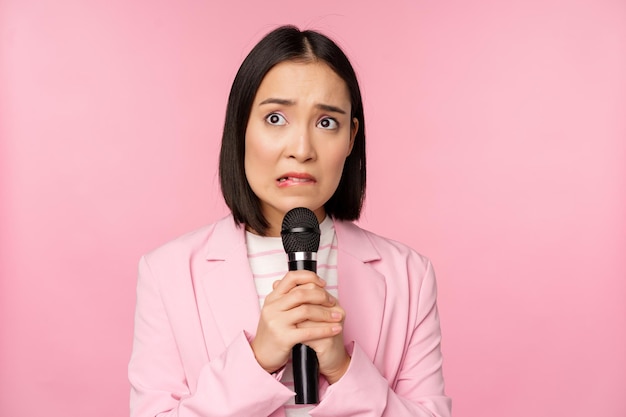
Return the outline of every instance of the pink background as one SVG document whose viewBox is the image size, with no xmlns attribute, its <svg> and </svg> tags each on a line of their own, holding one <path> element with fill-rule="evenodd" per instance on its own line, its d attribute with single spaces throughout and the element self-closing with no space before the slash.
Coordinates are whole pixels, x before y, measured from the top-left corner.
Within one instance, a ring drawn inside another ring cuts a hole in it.
<svg viewBox="0 0 626 417">
<path fill-rule="evenodd" d="M 142 253 L 180 234 L 214 220 L 225 213 L 217 181 L 218 148 L 228 89 L 241 60 L 260 37 L 278 24 L 291 23 L 324 31 L 344 46 L 360 77 L 366 105 L 369 167 L 368 203 L 361 223 L 372 230 L 407 243 L 433 259 L 438 275 L 447 385 L 456 416 L 595 416 L 624 417 L 626 412 L 626 2 L 605 0 L 459 1 L 241 1 L 3 0 L 0 4 L 0 416 L 122 416 L 128 414 L 127 364 L 131 347 L 137 261 Z"/>
</svg>

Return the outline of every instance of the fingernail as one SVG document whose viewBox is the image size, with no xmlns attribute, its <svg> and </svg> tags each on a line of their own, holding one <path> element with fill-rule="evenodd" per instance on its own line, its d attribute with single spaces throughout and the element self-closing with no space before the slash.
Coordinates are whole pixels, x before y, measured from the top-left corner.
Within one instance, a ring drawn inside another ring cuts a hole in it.
<svg viewBox="0 0 626 417">
<path fill-rule="evenodd" d="M 341 314 L 338 312 L 332 312 L 331 315 L 331 317 L 335 319 L 339 319 L 341 318 Z"/>
</svg>

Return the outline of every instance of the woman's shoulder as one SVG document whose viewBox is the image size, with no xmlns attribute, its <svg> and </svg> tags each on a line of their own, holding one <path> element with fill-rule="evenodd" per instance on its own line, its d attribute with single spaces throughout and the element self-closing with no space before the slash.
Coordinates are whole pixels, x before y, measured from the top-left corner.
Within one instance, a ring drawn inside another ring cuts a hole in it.
<svg viewBox="0 0 626 417">
<path fill-rule="evenodd" d="M 343 221 L 335 221 L 335 224 L 339 239 L 343 236 L 344 243 L 348 248 L 339 243 L 339 246 L 344 250 L 366 254 L 366 257 L 373 258 L 377 257 L 382 260 L 394 259 L 399 261 L 410 259 L 425 266 L 429 264 L 430 260 L 425 256 L 406 244 L 363 228 L 353 222 Z"/>
<path fill-rule="evenodd" d="M 223 247 L 231 245 L 237 241 L 240 233 L 237 233 L 238 228 L 235 224 L 231 214 L 216 221 L 186 233 L 162 244 L 144 255 L 145 258 L 152 261 L 156 261 L 161 259 L 170 260 L 178 258 L 188 258 L 193 255 L 198 253 L 209 254 L 213 247 Z M 213 242 L 216 235 L 220 236 L 220 242 Z"/>
</svg>

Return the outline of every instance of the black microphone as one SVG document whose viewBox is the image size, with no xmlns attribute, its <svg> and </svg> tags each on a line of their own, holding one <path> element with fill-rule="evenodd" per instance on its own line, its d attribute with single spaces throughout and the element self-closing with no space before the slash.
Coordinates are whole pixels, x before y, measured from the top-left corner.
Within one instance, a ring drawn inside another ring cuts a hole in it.
<svg viewBox="0 0 626 417">
<path fill-rule="evenodd" d="M 318 220 L 312 210 L 300 207 L 288 211 L 283 220 L 281 234 L 283 246 L 288 256 L 288 265 L 289 271 L 296 270 L 307 270 L 317 272 L 317 253 L 320 241 L 320 232 Z M 306 345 L 296 344 L 292 349 L 292 360 L 294 380 L 295 404 L 315 404 L 319 403 L 318 382 L 319 366 L 315 351 Z"/>
</svg>

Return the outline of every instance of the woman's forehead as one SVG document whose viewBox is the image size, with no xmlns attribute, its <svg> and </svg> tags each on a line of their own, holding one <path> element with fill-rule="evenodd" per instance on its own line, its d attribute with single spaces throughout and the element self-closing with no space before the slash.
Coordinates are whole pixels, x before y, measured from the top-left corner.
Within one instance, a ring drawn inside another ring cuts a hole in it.
<svg viewBox="0 0 626 417">
<path fill-rule="evenodd" d="M 255 98 L 257 104 L 270 98 L 289 100 L 296 102 L 300 100 L 315 100 L 330 101 L 336 104 L 350 104 L 350 95 L 345 81 L 327 64 L 322 61 L 299 62 L 285 61 L 274 66 L 265 76 L 260 85 Z"/>
</svg>

